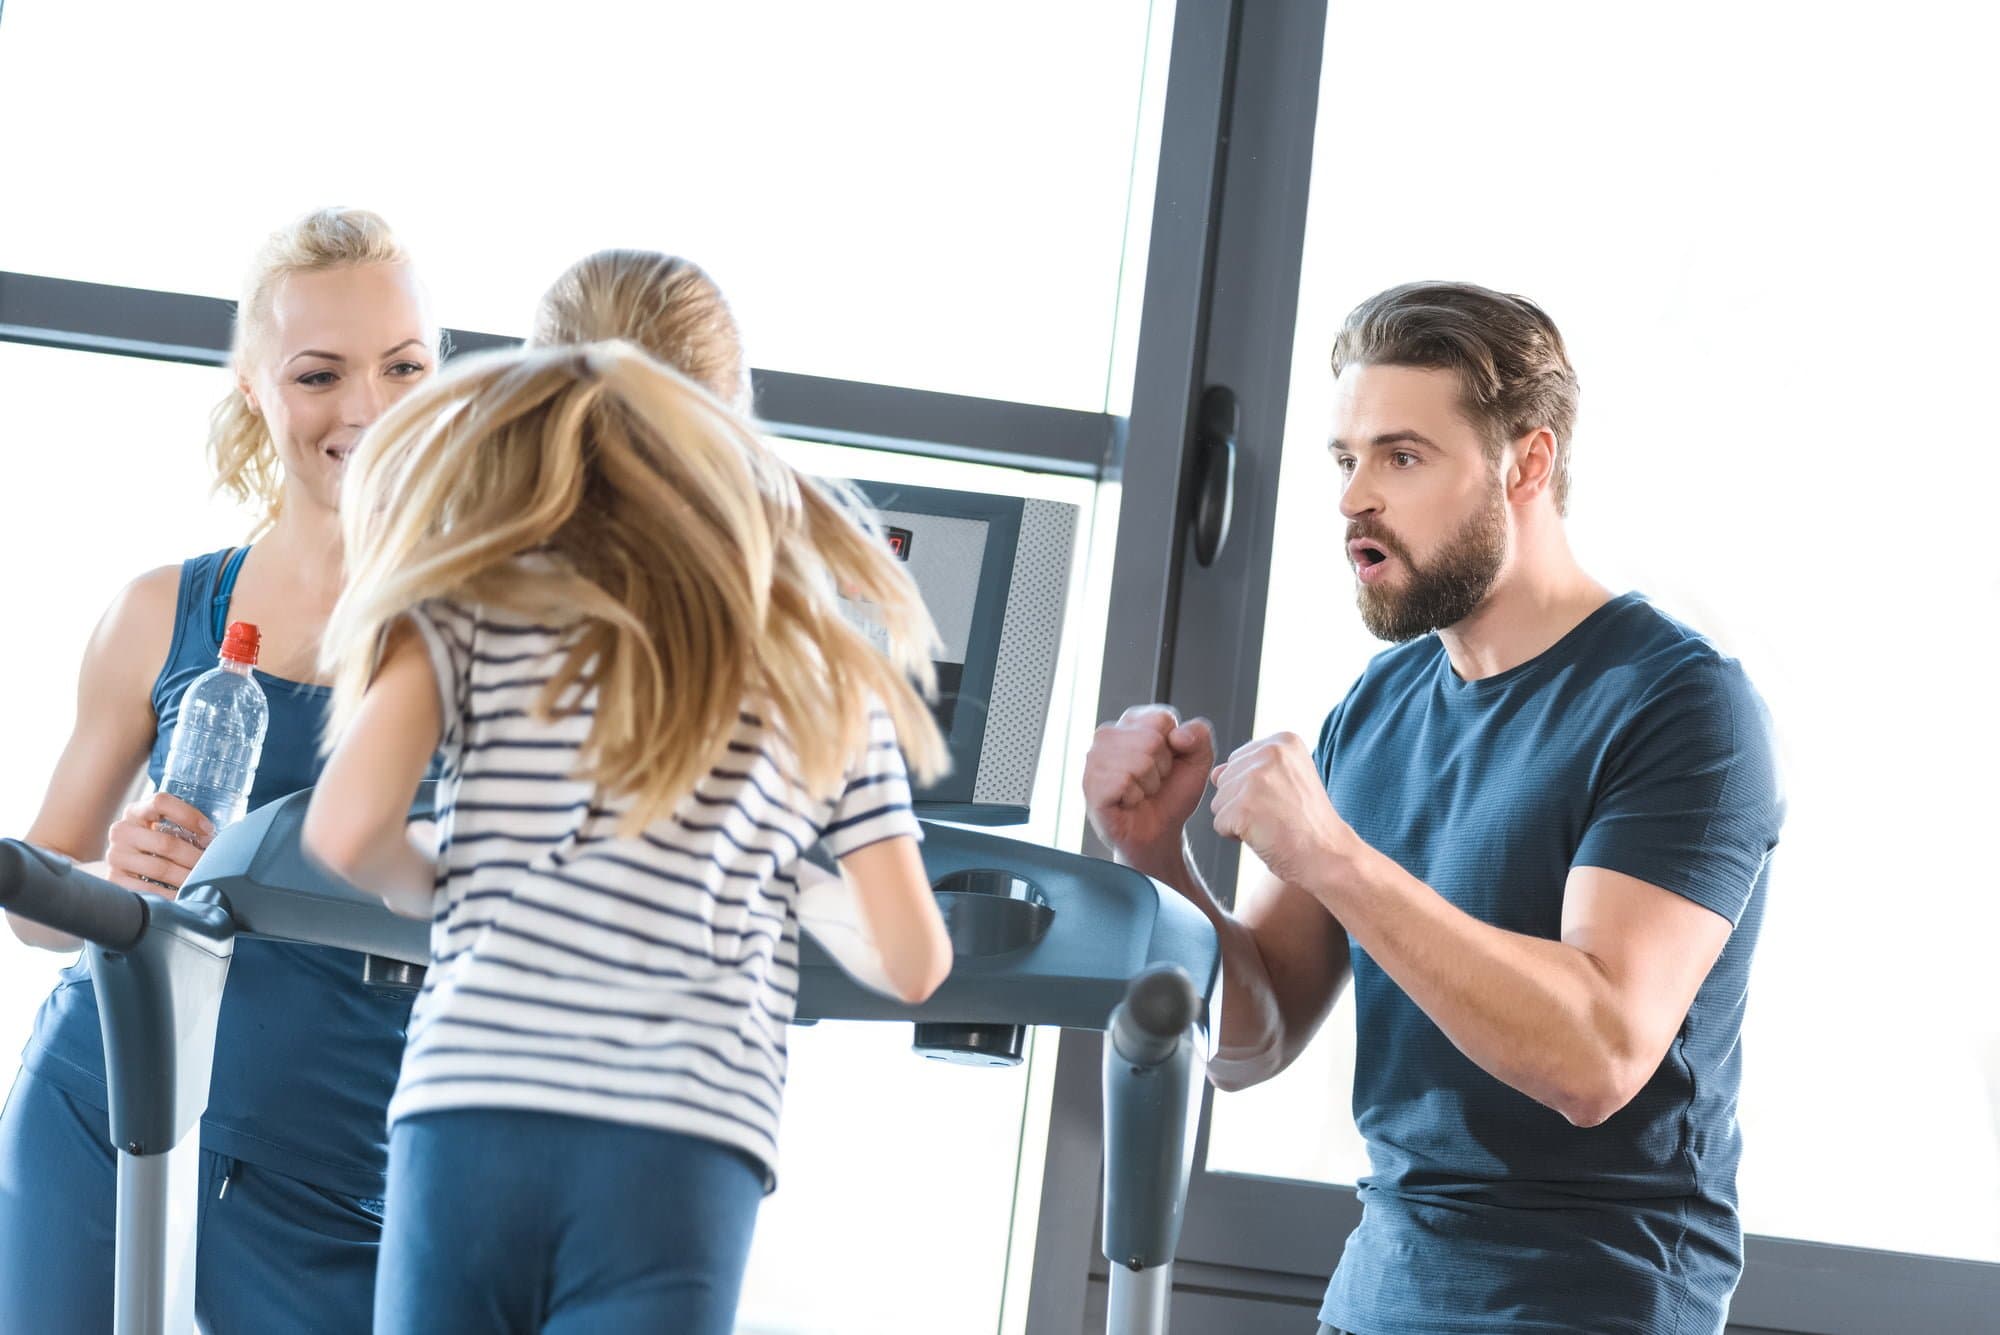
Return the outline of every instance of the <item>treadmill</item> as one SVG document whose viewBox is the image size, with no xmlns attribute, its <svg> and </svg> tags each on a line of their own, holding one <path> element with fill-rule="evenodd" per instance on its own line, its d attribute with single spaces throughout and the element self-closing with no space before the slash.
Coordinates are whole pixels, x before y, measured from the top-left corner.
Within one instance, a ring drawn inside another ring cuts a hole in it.
<svg viewBox="0 0 2000 1335">
<path fill-rule="evenodd" d="M 1204 1069 L 1209 1005 L 1220 971 L 1213 927 L 1176 892 L 1131 869 L 965 827 L 1025 822 L 1051 696 L 1077 523 L 1074 506 L 927 488 L 861 484 L 940 627 L 938 719 L 955 758 L 953 773 L 915 795 L 924 826 L 923 856 L 955 950 L 953 973 L 928 1001 L 913 1007 L 859 986 L 804 932 L 800 942 L 798 1022 L 828 1019 L 914 1023 L 914 1047 L 926 1056 L 978 1066 L 1019 1062 L 1028 1025 L 1105 1031 L 1103 1253 L 1111 1267 L 1106 1335 L 1164 1335 Z M 310 790 L 268 804 L 218 834 L 174 901 L 128 891 L 75 869 L 64 858 L 13 840 L 0 840 L 0 907 L 84 939 L 102 1012 L 112 1141 L 118 1153 L 116 1335 L 187 1335 L 193 1324 L 200 1116 L 206 1111 L 219 1005 L 236 936 L 246 934 L 362 952 L 370 985 L 417 987 L 428 958 L 429 924 L 402 917 L 306 860 L 297 843 Z M 411 817 L 429 814 L 428 784 Z"/>
</svg>

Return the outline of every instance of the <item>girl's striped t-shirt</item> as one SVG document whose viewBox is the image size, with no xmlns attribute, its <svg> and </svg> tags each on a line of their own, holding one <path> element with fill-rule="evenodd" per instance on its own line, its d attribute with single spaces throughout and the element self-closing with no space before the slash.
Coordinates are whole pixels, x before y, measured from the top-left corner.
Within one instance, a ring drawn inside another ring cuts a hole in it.
<svg viewBox="0 0 2000 1335">
<path fill-rule="evenodd" d="M 920 837 L 902 755 L 887 713 L 872 711 L 869 743 L 853 761 L 837 799 L 807 796 L 783 736 L 751 710 L 742 712 L 727 750 L 673 812 L 632 837 L 618 833 L 630 803 L 576 776 L 596 697 L 586 693 L 573 713 L 549 723 L 532 717 L 536 700 L 559 664 L 571 632 L 493 609 L 432 600 L 410 614 L 430 652 L 444 723 L 432 964 L 416 1005 L 390 1121 L 451 1108 L 520 1108 L 671 1130 L 734 1146 L 763 1164 L 768 1188 L 775 1183 L 778 1125 L 798 980 L 797 860 L 817 842 L 836 858 L 888 837 Z"/>
</svg>

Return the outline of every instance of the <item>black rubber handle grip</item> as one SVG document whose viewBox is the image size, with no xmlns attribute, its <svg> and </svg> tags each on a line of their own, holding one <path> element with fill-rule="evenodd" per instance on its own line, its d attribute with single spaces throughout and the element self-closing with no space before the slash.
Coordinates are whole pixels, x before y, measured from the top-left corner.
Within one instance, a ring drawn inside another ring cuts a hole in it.
<svg viewBox="0 0 2000 1335">
<path fill-rule="evenodd" d="M 148 913 L 140 895 L 76 869 L 69 859 L 12 839 L 0 840 L 0 908 L 111 950 L 129 950 L 145 935 Z"/>
<path fill-rule="evenodd" d="M 1137 1066 L 1155 1065 L 1172 1054 L 1184 1032 L 1199 1014 L 1200 1000 L 1187 973 L 1177 965 L 1157 965 L 1132 980 L 1111 1022 L 1111 1037 L 1119 1053 Z"/>
</svg>

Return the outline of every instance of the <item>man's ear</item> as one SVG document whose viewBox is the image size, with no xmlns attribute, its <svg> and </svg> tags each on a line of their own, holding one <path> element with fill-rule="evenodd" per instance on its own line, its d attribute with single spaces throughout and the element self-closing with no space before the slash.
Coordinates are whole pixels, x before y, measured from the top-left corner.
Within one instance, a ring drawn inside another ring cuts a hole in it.
<svg viewBox="0 0 2000 1335">
<path fill-rule="evenodd" d="M 1510 447 L 1510 459 L 1506 479 L 1507 498 L 1511 504 L 1526 504 L 1551 489 L 1555 479 L 1555 438 L 1548 428 L 1539 428 L 1517 438 Z"/>
</svg>

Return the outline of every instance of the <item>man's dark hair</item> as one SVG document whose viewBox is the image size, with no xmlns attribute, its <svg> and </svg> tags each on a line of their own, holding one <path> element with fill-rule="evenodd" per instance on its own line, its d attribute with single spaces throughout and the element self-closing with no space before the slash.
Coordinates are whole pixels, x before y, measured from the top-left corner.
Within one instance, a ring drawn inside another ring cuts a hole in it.
<svg viewBox="0 0 2000 1335">
<path fill-rule="evenodd" d="M 1359 364 L 1453 370 L 1461 384 L 1461 409 L 1486 438 L 1488 459 L 1496 459 L 1504 444 L 1542 427 L 1551 431 L 1555 440 L 1552 494 L 1559 513 L 1566 513 L 1571 438 L 1577 409 L 1578 382 L 1556 325 L 1538 306 L 1524 298 L 1466 283 L 1420 282 L 1401 285 L 1365 300 L 1349 314 L 1335 341 L 1331 360 L 1334 375 Z"/>
</svg>

